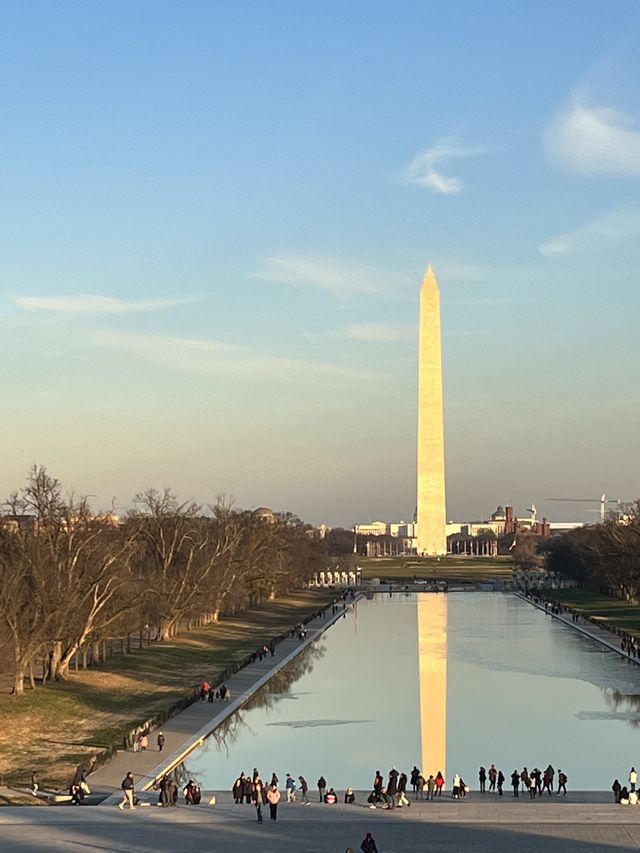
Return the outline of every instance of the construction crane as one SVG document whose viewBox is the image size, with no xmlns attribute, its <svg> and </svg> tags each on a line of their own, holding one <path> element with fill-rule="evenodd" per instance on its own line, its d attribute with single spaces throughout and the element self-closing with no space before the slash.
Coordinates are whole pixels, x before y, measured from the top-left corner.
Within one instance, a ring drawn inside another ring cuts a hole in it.
<svg viewBox="0 0 640 853">
<path fill-rule="evenodd" d="M 607 499 L 606 495 L 602 494 L 599 499 L 592 499 L 557 498 L 547 498 L 544 500 L 553 501 L 558 501 L 576 503 L 584 503 L 599 504 L 599 510 L 589 510 L 598 513 L 599 511 L 600 523 L 604 522 L 606 514 L 606 508 L 608 504 L 613 504 L 620 505 L 620 499 Z"/>
</svg>

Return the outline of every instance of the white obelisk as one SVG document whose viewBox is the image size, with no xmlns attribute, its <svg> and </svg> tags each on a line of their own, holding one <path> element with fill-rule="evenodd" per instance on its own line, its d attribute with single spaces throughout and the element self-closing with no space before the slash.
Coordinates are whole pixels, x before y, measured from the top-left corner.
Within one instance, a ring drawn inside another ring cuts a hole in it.
<svg viewBox="0 0 640 853">
<path fill-rule="evenodd" d="M 443 399 L 442 378 L 440 307 L 439 288 L 431 266 L 429 264 L 420 292 L 419 343 L 419 384 L 417 469 L 417 553 L 422 556 L 438 556 L 446 554 L 446 520 L 444 454 Z"/>
</svg>

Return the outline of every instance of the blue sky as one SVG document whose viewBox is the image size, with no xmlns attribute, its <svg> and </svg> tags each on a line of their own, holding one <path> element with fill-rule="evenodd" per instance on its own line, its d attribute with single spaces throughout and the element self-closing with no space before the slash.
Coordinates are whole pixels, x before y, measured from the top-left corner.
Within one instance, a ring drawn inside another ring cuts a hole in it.
<svg viewBox="0 0 640 853">
<path fill-rule="evenodd" d="M 636 498 L 640 404 L 637 389 L 640 234 L 640 8 L 636 2 L 486 3 L 42 3 L 0 3 L 0 355 L 3 359 L 0 494 L 18 487 L 31 463 L 40 462 L 69 486 L 124 508 L 136 491 L 154 483 L 205 502 L 224 492 L 243 506 L 268 505 L 332 524 L 411 516 L 415 501 L 417 288 L 430 260 L 440 281 L 443 309 L 448 515 L 457 519 L 487 515 L 500 500 L 523 510 L 532 502 L 555 517 L 589 518 L 583 506 L 544 504 L 545 496 Z"/>
</svg>

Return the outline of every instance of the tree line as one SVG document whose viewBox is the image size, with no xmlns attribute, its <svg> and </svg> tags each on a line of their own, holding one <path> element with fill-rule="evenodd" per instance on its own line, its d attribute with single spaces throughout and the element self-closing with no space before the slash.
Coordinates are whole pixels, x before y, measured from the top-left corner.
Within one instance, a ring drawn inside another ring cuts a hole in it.
<svg viewBox="0 0 640 853">
<path fill-rule="evenodd" d="M 180 630 L 217 621 L 221 617 L 301 586 L 323 567 L 324 544 L 313 535 L 313 529 L 291 514 L 262 514 L 237 508 L 220 496 L 209 506 L 179 501 L 171 489 L 148 489 L 135 495 L 132 507 L 122 520 L 111 513 L 94 515 L 86 497 L 65 494 L 59 481 L 36 465 L 29 473 L 25 487 L 9 496 L 0 525 L 0 659 L 17 695 L 23 694 L 26 687 L 67 678 L 71 670 L 98 663 L 116 642 L 125 654 L 136 642 L 141 648 L 144 640 L 166 641 Z"/>
<path fill-rule="evenodd" d="M 629 600 L 636 600 L 640 593 L 640 500 L 624 507 L 621 513 L 608 517 L 603 523 L 579 527 L 560 536 L 540 541 L 536 548 L 533 542 L 523 541 L 513 556 L 518 567 L 528 570 L 545 564 L 548 571 L 557 573 L 573 580 L 581 586 Z"/>
</svg>

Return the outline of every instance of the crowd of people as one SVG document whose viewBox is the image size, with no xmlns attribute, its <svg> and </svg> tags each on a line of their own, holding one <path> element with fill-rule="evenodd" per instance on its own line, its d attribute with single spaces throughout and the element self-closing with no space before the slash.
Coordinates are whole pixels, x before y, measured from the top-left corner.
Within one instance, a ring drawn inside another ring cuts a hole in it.
<svg viewBox="0 0 640 853">
<path fill-rule="evenodd" d="M 207 701 L 211 703 L 215 701 L 230 701 L 231 697 L 231 691 L 223 682 L 217 690 L 216 688 L 205 679 L 200 686 L 200 701 L 203 702 Z"/>
<path fill-rule="evenodd" d="M 622 785 L 617 778 L 614 781 L 611 789 L 613 793 L 615 803 L 623 805 L 640 805 L 640 793 L 637 789 L 638 781 L 638 773 L 633 765 L 628 776 L 628 785 Z"/>
<path fill-rule="evenodd" d="M 411 803 L 408 794 L 410 787 L 414 800 L 431 801 L 441 797 L 446 788 L 445 778 L 440 771 L 426 776 L 415 765 L 409 775 L 394 768 L 389 771 L 386 782 L 380 770 L 375 771 L 372 788 L 365 801 L 371 809 L 381 808 L 386 809 L 410 807 Z M 547 795 L 567 796 L 568 775 L 562 770 L 556 771 L 550 763 L 544 771 L 534 768 L 530 771 L 525 766 L 521 771 L 516 769 L 510 775 L 510 784 L 515 798 L 519 797 L 521 792 L 533 799 Z M 236 804 L 252 804 L 256 807 L 266 805 L 269 790 L 279 790 L 279 778 L 274 772 L 268 785 L 262 782 L 258 771 L 255 767 L 252 777 L 240 773 L 232 786 L 232 796 Z M 481 765 L 478 775 L 479 789 L 480 794 L 493 793 L 502 797 L 507 776 L 492 763 L 488 770 Z M 356 794 L 349 786 L 342 795 L 328 785 L 323 775 L 317 781 L 317 802 L 329 805 L 339 803 L 356 804 Z M 304 805 L 310 805 L 309 786 L 303 775 L 295 777 L 287 772 L 284 783 L 284 790 L 288 803 L 299 802 Z M 451 795 L 452 799 L 465 799 L 470 792 L 470 787 L 459 774 L 455 773 L 452 778 Z M 275 821 L 278 809 L 271 816 Z"/>
<path fill-rule="evenodd" d="M 556 781 L 556 771 L 550 763 L 545 770 L 541 771 L 536 767 L 530 771 L 525 767 L 520 771 L 516 769 L 510 774 L 510 785 L 512 789 L 514 798 L 518 798 L 521 791 L 529 794 L 530 800 L 542 796 L 545 791 L 551 797 L 555 791 Z M 484 766 L 480 767 L 478 776 L 480 794 L 487 793 L 487 780 L 489 784 L 488 791 L 503 796 L 503 791 L 506 778 L 503 772 L 491 764 L 488 772 Z M 557 795 L 566 796 L 568 777 L 560 768 L 557 774 Z"/>
</svg>

